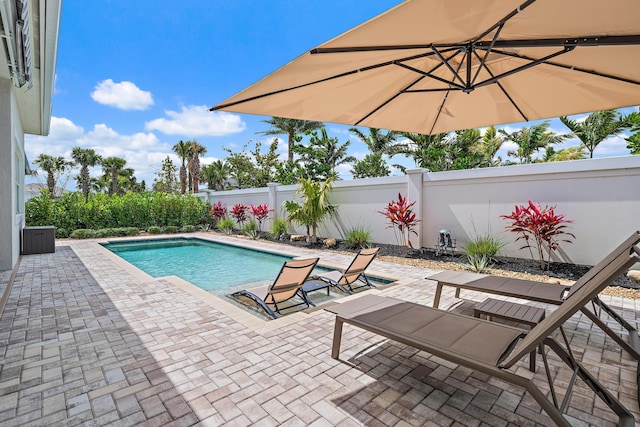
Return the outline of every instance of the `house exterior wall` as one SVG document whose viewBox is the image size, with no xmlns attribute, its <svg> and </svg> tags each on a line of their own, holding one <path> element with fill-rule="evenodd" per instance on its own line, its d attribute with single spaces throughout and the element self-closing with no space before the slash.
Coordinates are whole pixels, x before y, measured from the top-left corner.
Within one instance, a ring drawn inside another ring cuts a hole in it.
<svg viewBox="0 0 640 427">
<path fill-rule="evenodd" d="M 432 173 L 410 170 L 406 176 L 389 177 L 335 182 L 330 199 L 338 208 L 338 216 L 321 224 L 318 236 L 343 238 L 348 231 L 356 227 L 364 227 L 370 231 L 374 242 L 396 244 L 396 237 L 380 213 L 390 201 L 397 200 L 398 193 L 409 196 L 409 202 L 417 201 L 414 210 L 420 219 L 418 236 L 410 236 L 414 247 L 436 247 L 439 229 L 451 229 L 459 249 L 472 238 L 489 233 L 502 239 L 507 245 L 504 249 L 505 255 L 529 258 L 529 250 L 521 250 L 521 242 L 515 242 L 515 235 L 504 230 L 507 222 L 499 217 L 511 213 L 516 204 L 525 204 L 530 200 L 543 205 L 556 206 L 556 212 L 573 221 L 567 230 L 576 236 L 573 244 L 562 243 L 557 260 L 581 264 L 593 265 L 631 233 L 640 228 L 640 156 L 621 157 Z M 284 201 L 294 199 L 296 187 L 271 184 L 268 188 L 206 193 L 200 196 L 212 203 L 220 201 L 229 207 L 236 203 L 253 204 L 268 203 L 276 217 L 285 218 L 281 207 Z M 304 234 L 305 230 L 298 227 L 296 232 Z"/>
<path fill-rule="evenodd" d="M 24 136 L 16 101 L 13 95 L 12 84 L 9 79 L 0 79 L 0 199 L 3 203 L 0 203 L 0 271 L 12 269 L 16 263 L 20 254 L 20 233 L 24 217 Z"/>
</svg>

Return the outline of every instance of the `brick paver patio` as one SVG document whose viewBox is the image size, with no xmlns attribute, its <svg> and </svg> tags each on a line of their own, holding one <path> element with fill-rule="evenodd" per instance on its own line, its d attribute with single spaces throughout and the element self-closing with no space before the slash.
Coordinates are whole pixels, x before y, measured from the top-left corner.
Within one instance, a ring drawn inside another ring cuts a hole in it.
<svg viewBox="0 0 640 427">
<path fill-rule="evenodd" d="M 0 426 L 51 425 L 246 426 L 250 425 L 327 426 L 531 426 L 552 424 L 533 399 L 521 389 L 362 330 L 345 326 L 340 362 L 330 358 L 334 316 L 320 309 L 298 312 L 270 322 L 229 302 L 197 289 L 175 278 L 152 279 L 116 260 L 91 241 L 58 242 L 55 254 L 22 256 L 0 323 Z M 636 363 L 583 315 L 577 314 L 567 323 L 566 330 L 580 361 L 640 420 L 637 398 Z M 370 291 L 431 305 L 436 286 L 423 278 L 431 271 L 375 261 L 370 271 L 402 281 L 397 285 Z M 568 411 L 574 425 L 614 425 L 614 415 L 579 381 Z M 473 301 L 481 301 L 485 295 L 463 292 L 464 301 L 453 298 L 453 291 L 444 293 L 440 307 L 469 312 Z M 635 300 L 602 297 L 608 304 L 620 310 L 628 321 L 638 324 L 638 307 Z M 550 357 L 552 375 L 556 384 L 566 384 L 571 376 L 562 363 Z M 529 373 L 526 358 L 516 368 L 547 390 L 544 369 Z M 316 252 L 325 263 L 344 267 L 351 258 L 337 254 Z M 298 255 L 309 255 L 310 251 L 258 242 L 248 242 Z M 0 274 L 0 294 L 9 281 L 9 273 Z"/>
</svg>

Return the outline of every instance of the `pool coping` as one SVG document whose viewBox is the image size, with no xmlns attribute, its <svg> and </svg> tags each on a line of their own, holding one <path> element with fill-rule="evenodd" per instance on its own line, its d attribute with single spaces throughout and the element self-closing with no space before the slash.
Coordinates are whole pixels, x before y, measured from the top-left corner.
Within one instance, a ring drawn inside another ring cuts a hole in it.
<svg viewBox="0 0 640 427">
<path fill-rule="evenodd" d="M 162 234 L 143 236 L 114 237 L 95 239 L 88 242 L 91 248 L 103 254 L 119 267 L 136 278 L 144 282 L 163 280 L 194 296 L 214 309 L 219 311 L 246 327 L 258 333 L 273 331 L 297 323 L 302 319 L 319 311 L 330 303 L 341 303 L 360 296 L 364 293 L 380 293 L 378 288 L 365 290 L 353 295 L 348 295 L 315 307 L 286 314 L 276 319 L 264 319 L 258 314 L 241 308 L 219 296 L 205 290 L 175 275 L 155 278 L 120 257 L 103 246 L 103 244 L 130 241 L 137 241 L 173 238 L 196 238 L 215 243 L 220 243 L 238 247 L 297 258 L 303 258 L 314 255 L 318 256 L 317 251 L 305 248 L 291 248 L 296 252 L 310 252 L 307 254 L 301 255 L 286 250 L 282 243 L 246 239 L 241 236 L 227 236 L 197 232 L 195 233 Z M 401 285 L 403 281 L 377 272 L 374 276 L 392 282 L 384 285 L 384 289 L 392 286 Z M 331 269 L 340 269 L 345 267 L 321 260 L 318 265 Z M 256 244 L 269 246 L 269 250 L 255 247 Z"/>
</svg>

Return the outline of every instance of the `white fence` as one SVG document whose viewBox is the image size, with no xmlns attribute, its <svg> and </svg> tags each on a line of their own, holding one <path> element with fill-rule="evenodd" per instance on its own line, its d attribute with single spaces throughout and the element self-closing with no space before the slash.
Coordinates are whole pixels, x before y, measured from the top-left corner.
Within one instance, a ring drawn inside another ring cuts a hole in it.
<svg viewBox="0 0 640 427">
<path fill-rule="evenodd" d="M 335 182 L 330 201 L 339 207 L 336 218 L 323 222 L 319 231 L 320 237 L 341 237 L 356 226 L 370 230 L 374 242 L 396 244 L 394 230 L 387 228 L 386 219 L 380 213 L 390 201 L 397 200 L 398 194 L 407 195 L 410 202 L 415 201 L 414 211 L 420 220 L 418 235 L 410 237 L 414 247 L 436 247 L 439 229 L 451 229 L 459 248 L 472 238 L 489 233 L 498 237 L 508 244 L 504 250 L 505 255 L 529 257 L 529 251 L 519 249 L 521 245 L 512 233 L 504 231 L 505 221 L 499 216 L 510 214 L 516 204 L 526 204 L 529 199 L 542 205 L 556 206 L 556 212 L 573 221 L 568 230 L 576 236 L 573 244 L 561 244 L 560 257 L 562 261 L 593 265 L 633 231 L 640 229 L 640 156 L 621 157 L 432 173 L 418 169 L 401 176 Z M 283 217 L 282 203 L 294 198 L 296 187 L 270 184 L 267 188 L 237 190 L 220 192 L 206 191 L 198 194 L 212 203 L 220 201 L 230 207 L 236 203 L 251 204 L 267 203 L 273 211 L 272 217 Z"/>
</svg>

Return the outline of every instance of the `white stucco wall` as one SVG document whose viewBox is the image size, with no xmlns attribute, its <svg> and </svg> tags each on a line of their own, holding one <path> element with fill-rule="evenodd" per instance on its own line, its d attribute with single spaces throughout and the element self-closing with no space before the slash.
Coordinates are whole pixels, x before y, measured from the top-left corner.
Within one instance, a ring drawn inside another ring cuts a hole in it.
<svg viewBox="0 0 640 427">
<path fill-rule="evenodd" d="M 13 94 L 11 81 L 7 79 L 0 79 L 0 199 L 0 205 L 0 270 L 7 270 L 13 268 L 17 261 L 20 254 L 20 233 L 23 219 L 24 201 L 16 191 L 16 178 L 24 189 L 24 137 L 16 100 Z"/>
<path fill-rule="evenodd" d="M 423 231 L 429 238 L 424 246 L 435 246 L 438 230 L 442 228 L 452 229 L 460 246 L 473 237 L 491 232 L 510 244 L 504 249 L 507 255 L 529 257 L 529 250 L 520 250 L 521 242 L 515 243 L 513 233 L 505 232 L 504 227 L 509 223 L 498 216 L 512 213 L 516 204 L 527 204 L 528 200 L 544 205 L 556 206 L 556 214 L 563 214 L 573 222 L 567 230 L 576 235 L 574 244 L 561 244 L 561 256 L 563 261 L 584 264 L 592 264 L 596 262 L 634 231 L 640 228 L 640 156 L 625 157 L 538 164 L 425 174 L 423 190 L 426 215 L 423 222 Z"/>
<path fill-rule="evenodd" d="M 576 235 L 574 244 L 561 244 L 560 261 L 593 265 L 634 231 L 640 229 L 640 155 L 609 158 L 432 173 L 414 173 L 406 176 L 390 177 L 335 182 L 330 200 L 339 207 L 336 219 L 324 222 L 319 229 L 319 236 L 344 238 L 344 233 L 356 227 L 363 227 L 371 231 L 373 242 L 396 244 L 394 230 L 387 228 L 386 219 L 378 212 L 383 210 L 390 201 L 397 200 L 398 192 L 423 205 L 419 208 L 417 204 L 413 211 L 422 215 L 419 230 L 420 237 L 412 236 L 413 246 L 436 247 L 439 229 L 451 229 L 460 249 L 469 239 L 489 233 L 501 238 L 507 245 L 504 250 L 506 255 L 529 258 L 529 250 L 520 250 L 521 244 L 514 241 L 516 236 L 503 230 L 507 222 L 499 217 L 511 213 L 516 204 L 525 204 L 530 200 L 543 205 L 556 206 L 556 212 L 573 221 L 568 230 Z M 284 200 L 293 200 L 296 187 L 272 185 L 271 189 L 253 189 L 210 193 L 209 200 L 212 204 L 221 199 L 228 206 L 238 203 L 269 203 L 270 208 L 276 208 L 278 217 L 285 217 L 280 209 Z M 306 231 L 298 227 L 297 232 L 302 234 Z"/>
</svg>

